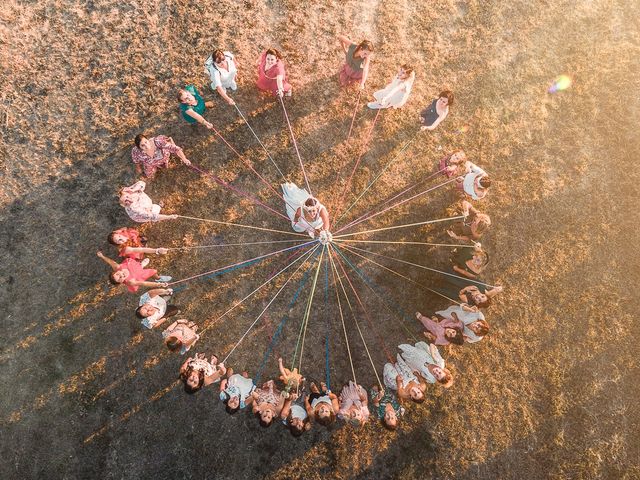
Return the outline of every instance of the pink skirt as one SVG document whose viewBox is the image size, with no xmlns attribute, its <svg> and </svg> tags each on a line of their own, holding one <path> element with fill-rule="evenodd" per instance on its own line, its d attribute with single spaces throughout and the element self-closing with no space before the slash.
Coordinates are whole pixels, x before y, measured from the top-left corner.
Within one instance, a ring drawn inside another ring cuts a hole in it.
<svg viewBox="0 0 640 480">
<path fill-rule="evenodd" d="M 340 84 L 344 87 L 354 83 L 358 83 L 362 78 L 363 74 L 363 70 L 354 71 L 349 65 L 345 63 L 339 72 L 339 80 Z"/>
</svg>

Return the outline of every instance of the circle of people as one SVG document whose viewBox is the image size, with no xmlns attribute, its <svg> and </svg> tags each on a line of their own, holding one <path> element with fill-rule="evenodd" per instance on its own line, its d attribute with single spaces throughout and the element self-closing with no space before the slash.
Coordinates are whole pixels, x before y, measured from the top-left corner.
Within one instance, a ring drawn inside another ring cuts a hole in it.
<svg viewBox="0 0 640 480">
<path fill-rule="evenodd" d="M 427 383 L 450 387 L 454 381 L 437 347 L 478 342 L 489 332 L 489 326 L 482 311 L 491 305 L 493 297 L 503 290 L 500 286 L 489 288 L 479 280 L 490 258 L 478 241 L 491 224 L 490 216 L 480 212 L 466 198 L 461 204 L 463 219 L 446 232 L 453 239 L 472 242 L 473 248 L 456 248 L 450 258 L 454 276 L 447 276 L 444 288 L 436 290 L 447 298 L 454 297 L 457 303 L 428 317 L 416 311 L 416 318 L 423 325 L 425 341 L 400 345 L 396 360 L 385 364 L 383 370 L 384 387 L 373 386 L 368 393 L 362 386 L 350 381 L 337 396 L 325 383 L 310 383 L 308 393 L 305 379 L 296 369 L 289 370 L 278 360 L 282 389 L 272 379 L 257 387 L 246 371 L 238 373 L 218 360 L 217 356 L 198 353 L 188 357 L 180 366 L 179 376 L 187 393 L 192 394 L 207 386 L 219 383 L 219 397 L 229 415 L 250 407 L 262 426 L 267 427 L 279 418 L 295 437 L 310 429 L 314 422 L 327 427 L 338 418 L 357 425 L 366 423 L 370 416 L 369 403 L 373 405 L 374 416 L 389 430 L 395 430 L 405 410 L 403 404 L 424 402 Z M 117 247 L 121 263 L 112 260 L 99 251 L 97 255 L 111 267 L 110 281 L 116 285 L 124 285 L 131 294 L 149 288 L 141 296 L 135 313 L 145 328 L 156 329 L 180 313 L 178 307 L 169 304 L 173 291 L 168 285 L 172 278 L 147 267 L 149 262 L 145 255 L 166 255 L 170 248 L 152 248 L 137 229 L 126 227 L 111 231 L 107 241 Z M 281 186 L 287 212 L 295 232 L 307 232 L 324 243 L 331 239 L 329 214 L 326 208 L 306 191 L 289 182 Z M 158 169 L 168 168 L 171 154 L 176 155 L 188 167 L 190 163 L 182 148 L 165 135 L 150 137 L 138 134 L 132 152 L 132 159 L 138 174 L 152 180 Z M 444 156 L 437 165 L 438 172 L 449 178 L 455 177 L 455 188 L 470 200 L 482 200 L 486 195 L 491 184 L 487 173 L 467 159 L 460 149 Z M 346 60 L 337 75 L 343 88 L 354 84 L 364 89 L 374 55 L 373 44 L 366 40 L 356 43 L 345 36 L 338 36 Z M 236 104 L 229 93 L 237 90 L 238 59 L 230 52 L 217 49 L 205 60 L 204 69 L 210 80 L 211 89 L 230 105 Z M 132 221 L 139 223 L 155 222 L 179 218 L 178 214 L 166 214 L 145 192 L 146 183 L 142 180 L 120 190 L 119 201 Z M 282 55 L 273 47 L 262 52 L 257 61 L 257 88 L 281 97 L 292 95 Z M 391 82 L 373 94 L 374 100 L 367 104 L 369 109 L 401 108 L 407 101 L 415 79 L 415 72 L 409 65 L 402 65 Z M 181 118 L 190 124 L 213 128 L 206 116 L 214 102 L 205 102 L 194 85 L 187 85 L 177 93 Z M 169 323 L 162 333 L 165 345 L 171 351 L 186 355 L 199 340 L 198 325 L 186 319 L 179 319 Z M 445 89 L 419 114 L 421 130 L 433 130 L 446 118 L 453 103 L 453 93 Z"/>
</svg>

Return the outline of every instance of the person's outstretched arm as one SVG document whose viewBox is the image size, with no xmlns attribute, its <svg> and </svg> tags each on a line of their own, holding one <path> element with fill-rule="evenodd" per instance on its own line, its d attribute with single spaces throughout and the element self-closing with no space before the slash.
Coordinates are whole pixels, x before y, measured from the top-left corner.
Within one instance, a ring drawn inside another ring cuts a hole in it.
<svg viewBox="0 0 640 480">
<path fill-rule="evenodd" d="M 338 35 L 337 37 L 340 42 L 343 49 L 345 53 L 347 52 L 350 45 L 354 43 L 354 42 L 350 40 L 347 36 L 343 35 Z"/>
<path fill-rule="evenodd" d="M 119 264 L 107 257 L 100 251 L 97 251 L 97 256 L 111 267 L 113 271 L 117 271 L 119 267 Z"/>
</svg>

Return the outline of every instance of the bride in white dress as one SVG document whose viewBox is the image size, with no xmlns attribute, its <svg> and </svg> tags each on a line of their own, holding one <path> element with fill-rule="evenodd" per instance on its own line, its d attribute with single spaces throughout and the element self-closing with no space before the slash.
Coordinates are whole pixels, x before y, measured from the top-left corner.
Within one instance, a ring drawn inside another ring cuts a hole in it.
<svg viewBox="0 0 640 480">
<path fill-rule="evenodd" d="M 415 78 L 415 73 L 412 68 L 407 65 L 402 65 L 399 70 L 395 78 L 383 89 L 375 92 L 373 95 L 376 101 L 368 103 L 368 107 L 372 109 L 396 108 L 401 108 L 408 100 Z"/>
<path fill-rule="evenodd" d="M 330 223 L 329 216 L 326 207 L 304 189 L 298 187 L 292 183 L 286 183 L 281 185 L 287 214 L 291 220 L 292 227 L 294 231 L 301 233 L 306 231 L 313 239 L 323 231 L 329 233 Z"/>
</svg>

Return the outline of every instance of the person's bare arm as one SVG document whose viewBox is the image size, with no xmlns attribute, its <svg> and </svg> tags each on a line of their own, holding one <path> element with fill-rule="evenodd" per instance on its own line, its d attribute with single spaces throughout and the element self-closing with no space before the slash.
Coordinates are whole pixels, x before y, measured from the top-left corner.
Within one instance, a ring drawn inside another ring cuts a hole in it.
<svg viewBox="0 0 640 480">
<path fill-rule="evenodd" d="M 286 399 L 285 399 L 280 413 L 280 417 L 283 421 L 284 420 L 288 417 L 289 414 L 292 401 L 291 397 L 290 397 Z"/>
<path fill-rule="evenodd" d="M 456 265 L 454 265 L 453 268 L 456 273 L 460 273 L 459 274 L 471 279 L 475 279 L 476 277 L 476 275 L 474 275 L 461 268 Z"/>
<path fill-rule="evenodd" d="M 187 158 L 182 148 L 181 147 L 176 145 L 172 138 L 167 139 L 175 148 L 175 153 L 185 165 L 190 165 L 191 163 Z"/>
<path fill-rule="evenodd" d="M 178 215 L 176 214 L 158 214 L 155 221 L 162 221 L 176 219 L 178 218 Z"/>
<path fill-rule="evenodd" d="M 345 53 L 349 50 L 348 49 L 354 42 L 350 40 L 347 36 L 343 35 L 338 35 L 337 37 L 340 42 L 343 49 Z"/>
<path fill-rule="evenodd" d="M 326 208 L 323 208 L 320 212 L 320 216 L 323 222 L 323 226 L 322 229 L 328 231 L 330 231 L 330 220 L 329 215 Z"/>
<path fill-rule="evenodd" d="M 486 296 L 491 298 L 500 293 L 503 291 L 503 287 L 501 286 L 497 286 L 489 290 L 486 290 L 485 293 Z"/>
<path fill-rule="evenodd" d="M 220 369 L 216 369 L 214 373 L 213 374 L 209 376 L 205 376 L 204 379 L 203 385 L 206 386 L 210 385 L 214 383 L 221 378 L 224 374 Z"/>
<path fill-rule="evenodd" d="M 294 215 L 294 223 L 296 223 L 298 222 L 300 218 L 302 213 L 301 212 L 301 208 L 303 207 L 298 207 Z"/>
<path fill-rule="evenodd" d="M 217 91 L 224 100 L 230 105 L 234 105 L 235 103 L 233 99 L 227 95 L 226 90 L 225 88 L 221 86 L 217 86 L 216 89 Z"/>
<path fill-rule="evenodd" d="M 168 283 L 164 282 L 161 283 L 157 282 L 144 281 L 134 280 L 127 280 L 124 282 L 128 285 L 143 287 L 151 287 L 151 288 L 160 286 L 164 288 L 168 287 Z"/>
<path fill-rule="evenodd" d="M 160 319 L 152 326 L 152 329 L 158 328 L 161 325 L 165 323 L 168 319 L 164 317 Z"/>
<path fill-rule="evenodd" d="M 180 367 L 180 372 L 181 374 L 185 372 L 187 367 L 187 364 L 193 359 L 192 357 L 188 357 L 183 363 Z"/>
<path fill-rule="evenodd" d="M 278 361 L 279 370 L 281 375 L 282 375 L 283 381 L 285 381 L 286 383 L 287 373 L 287 372 L 284 366 L 282 358 L 279 358 Z"/>
<path fill-rule="evenodd" d="M 276 81 L 278 93 L 279 96 L 282 96 L 284 92 L 284 87 L 283 82 L 284 76 L 280 74 L 276 76 Z"/>
<path fill-rule="evenodd" d="M 108 257 L 107 257 L 100 251 L 98 251 L 96 255 L 103 261 L 111 267 L 113 271 L 117 271 L 119 267 L 119 264 Z"/>
<path fill-rule="evenodd" d="M 309 398 L 308 394 L 305 398 L 304 403 L 306 412 L 307 412 L 309 418 L 312 419 L 314 415 L 314 411 L 308 399 L 310 399 Z"/>
<path fill-rule="evenodd" d="M 209 122 L 203 117 L 192 109 L 189 109 L 185 111 L 185 113 L 194 119 L 199 123 L 205 126 L 206 128 L 211 129 L 213 128 L 213 125 Z"/>
<path fill-rule="evenodd" d="M 139 247 L 129 247 L 129 246 L 124 249 L 123 253 L 127 254 L 134 253 L 141 253 L 150 254 L 163 255 L 168 253 L 168 249 L 161 247 L 157 248 Z"/>
<path fill-rule="evenodd" d="M 173 290 L 169 288 L 156 288 L 158 289 L 154 289 L 147 291 L 147 294 L 152 298 L 159 295 L 171 295 L 173 294 Z"/>
<path fill-rule="evenodd" d="M 360 87 L 362 90 L 365 88 L 365 84 L 367 80 L 369 72 L 370 64 L 373 54 L 369 54 L 365 59 L 363 69 L 363 73 L 362 78 L 360 82 Z"/>
</svg>

